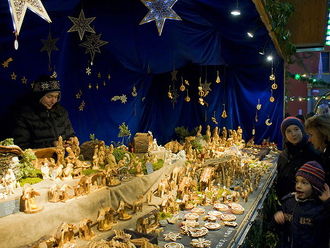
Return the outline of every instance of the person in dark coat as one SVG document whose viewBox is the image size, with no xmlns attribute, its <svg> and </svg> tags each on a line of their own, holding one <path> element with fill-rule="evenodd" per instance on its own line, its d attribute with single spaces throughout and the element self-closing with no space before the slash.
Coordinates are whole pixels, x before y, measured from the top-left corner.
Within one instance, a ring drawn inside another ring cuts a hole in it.
<svg viewBox="0 0 330 248">
<path fill-rule="evenodd" d="M 289 194 L 283 198 L 282 210 L 275 213 L 274 218 L 276 222 L 281 225 L 281 230 L 285 233 L 282 237 L 280 247 L 283 248 L 329 248 L 330 195 L 330 191 L 329 187 L 325 182 L 325 173 L 321 165 L 315 161 L 309 161 L 300 168 L 296 174 L 295 192 Z"/>
<path fill-rule="evenodd" d="M 309 135 L 309 139 L 315 148 L 321 152 L 321 158 L 320 162 L 324 169 L 326 174 L 326 181 L 330 186 L 330 114 L 325 114 L 327 115 L 316 115 L 306 120 L 305 127 L 305 128 Z"/>
<path fill-rule="evenodd" d="M 279 200 L 283 197 L 289 193 L 294 191 L 295 179 L 295 175 L 297 171 L 305 162 L 314 160 L 319 161 L 319 156 L 318 152 L 314 149 L 312 144 L 308 141 L 308 137 L 304 130 L 304 126 L 300 119 L 293 117 L 287 117 L 282 121 L 281 128 L 282 135 L 284 136 L 285 146 L 284 150 L 280 154 L 277 163 L 277 176 L 275 182 L 275 187 L 277 196 Z"/>
<path fill-rule="evenodd" d="M 75 135 L 73 128 L 69 119 L 68 112 L 58 103 L 60 99 L 60 84 L 58 80 L 48 76 L 41 76 L 33 85 L 32 100 L 26 105 L 22 106 L 16 115 L 15 126 L 13 132 L 14 143 L 24 149 L 29 148 L 40 148 L 56 146 L 59 136 L 62 136 L 63 140 L 66 140 Z"/>
</svg>

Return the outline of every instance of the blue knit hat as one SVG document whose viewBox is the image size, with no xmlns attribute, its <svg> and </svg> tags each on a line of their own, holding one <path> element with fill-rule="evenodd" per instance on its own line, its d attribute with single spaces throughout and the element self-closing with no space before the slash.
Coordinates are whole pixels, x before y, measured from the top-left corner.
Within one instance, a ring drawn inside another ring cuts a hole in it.
<svg viewBox="0 0 330 248">
<path fill-rule="evenodd" d="M 290 125 L 294 125 L 298 126 L 301 130 L 303 134 L 305 133 L 304 128 L 304 126 L 301 120 L 298 118 L 291 116 L 290 116 L 286 118 L 282 121 L 281 126 L 281 131 L 283 136 L 285 137 L 285 131 Z"/>
<path fill-rule="evenodd" d="M 324 188 L 325 180 L 325 173 L 322 167 L 318 162 L 314 161 L 310 161 L 308 162 L 307 162 L 297 171 L 296 176 L 300 176 L 304 178 L 309 181 L 313 188 L 317 190 L 320 193 L 322 193 Z"/>
</svg>

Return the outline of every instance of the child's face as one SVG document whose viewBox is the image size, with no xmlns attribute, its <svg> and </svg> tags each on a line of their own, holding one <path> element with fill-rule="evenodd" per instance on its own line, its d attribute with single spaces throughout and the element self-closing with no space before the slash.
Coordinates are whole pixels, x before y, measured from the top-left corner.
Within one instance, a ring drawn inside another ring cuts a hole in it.
<svg viewBox="0 0 330 248">
<path fill-rule="evenodd" d="M 295 187 L 296 193 L 297 198 L 302 200 L 310 198 L 312 196 L 313 190 L 312 186 L 309 182 L 308 180 L 303 177 L 299 176 L 297 176 L 296 179 Z"/>
<path fill-rule="evenodd" d="M 302 130 L 296 125 L 291 125 L 286 128 L 285 133 L 286 138 L 290 143 L 295 144 L 299 143 L 302 139 L 303 137 Z"/>
</svg>

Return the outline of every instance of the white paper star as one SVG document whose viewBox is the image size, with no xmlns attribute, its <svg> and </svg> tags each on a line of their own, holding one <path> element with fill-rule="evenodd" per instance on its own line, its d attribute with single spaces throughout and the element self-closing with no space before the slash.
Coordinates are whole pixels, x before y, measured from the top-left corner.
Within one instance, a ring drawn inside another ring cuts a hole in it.
<svg viewBox="0 0 330 248">
<path fill-rule="evenodd" d="M 141 2 L 150 10 L 140 23 L 140 25 L 153 21 L 155 20 L 158 31 L 160 37 L 162 33 L 162 32 L 166 19 L 181 20 L 182 20 L 176 13 L 172 8 L 177 1 L 178 0 L 141 0 Z"/>
<path fill-rule="evenodd" d="M 14 29 L 16 34 L 19 35 L 20 31 L 25 15 L 27 8 L 28 8 L 36 14 L 40 16 L 42 18 L 50 23 L 51 23 L 51 20 L 47 13 L 47 12 L 44 7 L 40 0 L 8 0 L 9 2 L 10 10 L 12 17 Z"/>
</svg>

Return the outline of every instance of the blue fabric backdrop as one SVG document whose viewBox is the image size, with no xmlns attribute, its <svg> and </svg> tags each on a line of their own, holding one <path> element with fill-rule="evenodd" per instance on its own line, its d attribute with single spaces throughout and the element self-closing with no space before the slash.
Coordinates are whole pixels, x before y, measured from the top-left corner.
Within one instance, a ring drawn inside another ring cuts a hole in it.
<svg viewBox="0 0 330 248">
<path fill-rule="evenodd" d="M 278 57 L 270 39 L 251 0 L 238 0 L 242 15 L 237 17 L 230 16 L 230 10 L 236 6 L 236 1 L 228 0 L 178 0 L 173 8 L 183 21 L 166 20 L 162 35 L 158 36 L 155 22 L 138 25 L 149 10 L 138 0 L 113 0 L 109 1 L 93 0 L 86 1 L 72 0 L 42 0 L 52 21 L 50 25 L 31 11 L 27 11 L 19 37 L 19 50 L 14 50 L 13 45 L 14 39 L 12 22 L 7 1 L 0 1 L 0 62 L 13 58 L 8 67 L 0 66 L 1 139 L 9 137 L 12 125 L 10 113 L 14 105 L 30 88 L 32 82 L 41 74 L 50 73 L 47 52 L 39 52 L 43 46 L 41 39 L 46 40 L 49 33 L 55 38 L 59 38 L 56 44 L 59 50 L 51 53 L 51 68 L 56 70 L 63 89 L 61 102 L 68 110 L 75 130 L 81 141 L 87 141 L 91 133 L 108 143 L 122 140 L 117 137 L 119 125 L 125 121 L 132 133 L 151 131 L 160 143 L 164 143 L 175 137 L 174 129 L 178 126 L 184 126 L 191 129 L 200 124 L 204 127 L 208 124 L 214 127 L 211 117 L 216 117 L 219 127 L 235 128 L 239 125 L 243 128 L 245 140 L 252 137 L 252 127 L 256 128 L 255 140 L 260 143 L 265 137 L 277 143 L 281 143 L 280 124 L 283 118 L 283 60 Z M 86 17 L 97 17 L 91 24 L 97 34 L 102 34 L 101 39 L 110 42 L 100 48 L 101 53 L 96 53 L 93 65 L 89 66 L 90 58 L 83 48 L 77 32 L 68 33 L 72 23 L 67 16 L 77 17 L 83 8 Z M 178 90 L 179 96 L 175 104 L 166 96 L 170 86 L 178 89 L 182 83 L 181 78 L 188 80 L 190 85 L 187 85 L 191 99 L 190 103 L 183 101 L 187 93 Z M 271 82 L 269 78 L 272 63 L 266 62 L 265 56 L 258 54 L 261 49 L 274 56 L 273 64 L 278 88 L 272 92 L 276 102 L 270 102 L 271 90 Z M 202 82 L 210 82 L 211 92 L 204 98 L 208 105 L 204 107 L 198 103 L 198 91 L 199 77 Z M 110 100 L 115 96 L 127 95 L 127 104 Z M 262 108 L 258 115 L 258 122 L 255 122 L 256 107 L 259 97 Z M 172 82 L 170 71 L 178 70 L 177 81 Z M 245 33 L 252 29 L 255 33 L 254 39 L 248 38 Z M 224 103 L 228 117 L 221 119 Z M 221 83 L 215 84 L 217 70 L 220 74 Z M 87 75 L 85 71 L 87 66 L 91 67 L 93 74 Z M 82 101 L 86 102 L 83 111 L 78 111 Z M 137 97 L 131 95 L 134 85 L 137 90 Z M 273 123 L 270 127 L 264 124 L 267 118 Z M 27 77 L 27 85 L 21 82 L 22 77 Z M 13 72 L 17 75 L 16 81 L 10 78 Z M 81 98 L 75 97 L 80 92 Z"/>
</svg>

